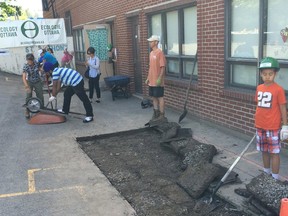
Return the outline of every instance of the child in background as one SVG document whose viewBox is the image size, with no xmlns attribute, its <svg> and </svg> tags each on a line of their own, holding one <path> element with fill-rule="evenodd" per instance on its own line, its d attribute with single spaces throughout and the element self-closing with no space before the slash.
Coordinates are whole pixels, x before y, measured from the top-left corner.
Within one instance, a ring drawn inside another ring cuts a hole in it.
<svg viewBox="0 0 288 216">
<path fill-rule="evenodd" d="M 45 62 L 49 62 L 53 64 L 54 68 L 59 67 L 59 64 L 56 58 L 49 52 L 44 49 L 41 50 L 37 53 L 40 54 L 40 58 L 44 59 L 42 60 L 44 61 L 42 61 L 44 65 Z"/>
<path fill-rule="evenodd" d="M 48 47 L 47 50 L 51 55 L 55 57 L 54 52 L 52 48 Z"/>
<path fill-rule="evenodd" d="M 280 70 L 278 61 L 271 57 L 265 57 L 261 62 L 259 67 L 260 71 L 260 75 L 264 83 L 258 86 L 256 92 L 256 98 L 257 105 L 255 117 L 255 121 L 257 145 L 257 150 L 262 152 L 262 157 L 264 168 L 264 172 L 268 174 L 272 174 L 273 178 L 279 179 L 280 157 L 279 155 L 281 146 L 280 135 L 282 140 L 285 139 L 288 133 L 287 119 L 286 104 L 286 99 L 284 89 L 276 83 L 274 80 L 278 71 Z M 281 130 L 281 118 L 283 126 Z"/>
<path fill-rule="evenodd" d="M 72 56 L 67 50 L 67 49 L 66 47 L 63 53 L 64 53 L 64 54 L 61 60 L 61 67 L 71 68 L 71 62 L 73 58 L 73 54 Z"/>
</svg>

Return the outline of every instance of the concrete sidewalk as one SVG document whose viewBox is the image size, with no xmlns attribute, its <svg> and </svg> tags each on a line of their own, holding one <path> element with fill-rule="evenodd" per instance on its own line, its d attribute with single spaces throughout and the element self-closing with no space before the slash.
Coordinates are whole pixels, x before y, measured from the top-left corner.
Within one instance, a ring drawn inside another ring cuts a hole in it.
<svg viewBox="0 0 288 216">
<path fill-rule="evenodd" d="M 102 100 L 100 104 L 92 103 L 94 109 L 95 119 L 92 123 L 83 124 L 81 120 L 73 118 L 68 118 L 66 123 L 55 125 L 28 125 L 24 117 L 24 110 L 21 106 L 24 102 L 24 93 L 20 77 L 8 74 L 0 73 L 0 89 L 2 93 L 0 99 L 0 121 L 1 127 L 0 134 L 1 138 L 0 165 L 0 215 L 81 215 L 111 216 L 124 215 L 134 215 L 135 213 L 131 206 L 126 202 L 89 158 L 84 154 L 75 141 L 75 137 L 95 135 L 142 128 L 152 115 L 152 108 L 142 109 L 140 105 L 141 100 L 136 97 L 116 99 L 114 102 L 109 91 L 102 92 Z M 190 127 L 193 131 L 193 137 L 198 141 L 215 145 L 219 152 L 213 162 L 229 167 L 252 138 L 201 120 L 188 116 L 181 122 L 181 127 Z M 239 206 L 242 204 L 242 198 L 234 193 L 234 188 L 243 188 L 254 177 L 260 174 L 262 169 L 261 155 L 255 149 L 254 143 L 234 169 L 238 174 L 243 183 L 239 184 L 224 185 L 219 191 L 219 195 Z M 282 179 L 288 179 L 288 159 L 287 150 L 283 149 L 281 153 L 281 166 L 280 173 Z M 71 111 L 84 113 L 84 109 L 80 100 L 75 95 L 72 100 Z M 170 121 L 177 122 L 180 114 L 167 108 L 166 115 Z M 58 106 L 62 104 L 63 96 L 61 93 L 58 97 Z M 45 100 L 48 101 L 48 95 L 45 95 Z"/>
</svg>

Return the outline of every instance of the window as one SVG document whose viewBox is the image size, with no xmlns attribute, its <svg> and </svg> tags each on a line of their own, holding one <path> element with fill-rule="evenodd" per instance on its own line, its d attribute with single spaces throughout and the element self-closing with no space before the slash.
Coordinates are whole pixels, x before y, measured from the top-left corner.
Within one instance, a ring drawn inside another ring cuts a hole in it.
<svg viewBox="0 0 288 216">
<path fill-rule="evenodd" d="M 70 11 L 66 11 L 68 12 L 65 12 L 65 17 L 64 22 L 65 20 L 65 27 L 67 36 L 72 36 L 72 26 L 71 19 L 71 15 Z"/>
<path fill-rule="evenodd" d="M 166 14 L 167 20 L 167 54 L 170 55 L 179 55 L 179 42 L 178 31 L 179 27 L 178 22 L 178 11 L 174 11 Z"/>
<path fill-rule="evenodd" d="M 162 31 L 162 19 L 161 14 L 157 14 L 159 15 L 155 15 L 151 17 L 151 29 L 152 27 L 151 31 L 153 35 L 158 35 L 160 38 L 159 48 L 162 49 L 163 36 Z"/>
<path fill-rule="evenodd" d="M 182 8 L 175 10 L 170 11 L 166 11 L 160 14 L 155 14 L 150 17 L 150 32 L 151 34 L 160 36 L 160 47 L 166 55 L 167 63 L 167 75 L 171 77 L 182 79 L 189 79 L 192 73 L 193 64 L 197 48 L 197 10 L 196 5 L 192 7 Z M 196 64 L 194 75 L 197 80 L 197 66 Z"/>
<path fill-rule="evenodd" d="M 82 29 L 78 29 L 73 31 L 74 48 L 75 56 L 75 60 L 78 61 L 84 62 L 85 60 L 86 53 L 84 45 L 83 35 L 83 31 Z"/>
<path fill-rule="evenodd" d="M 255 89 L 258 84 L 262 82 L 257 67 L 261 59 L 267 56 L 273 57 L 279 60 L 281 67 L 288 67 L 288 41 L 286 42 L 286 35 L 288 35 L 287 25 L 288 27 L 287 17 L 285 14 L 285 0 L 277 0 L 273 1 L 263 0 L 226 0 L 226 13 L 228 24 L 226 29 L 227 33 L 228 48 L 226 51 L 226 64 L 228 85 L 241 87 Z M 288 76 L 280 71 L 275 81 L 279 81 L 279 85 L 284 78 L 288 82 Z"/>
<path fill-rule="evenodd" d="M 197 14 L 196 7 L 192 7 L 184 9 L 184 40 L 182 45 L 182 49 L 183 55 L 195 55 L 197 48 Z"/>
<path fill-rule="evenodd" d="M 267 14 L 267 23 L 264 23 L 264 51 L 263 49 L 264 56 L 270 56 L 278 59 L 282 59 L 287 60 L 288 58 L 288 43 L 287 39 L 288 33 L 288 28 L 287 9 L 286 4 L 287 6 L 287 1 L 283 0 L 275 0 L 267 2 L 269 6 L 265 6 L 265 10 Z"/>
</svg>

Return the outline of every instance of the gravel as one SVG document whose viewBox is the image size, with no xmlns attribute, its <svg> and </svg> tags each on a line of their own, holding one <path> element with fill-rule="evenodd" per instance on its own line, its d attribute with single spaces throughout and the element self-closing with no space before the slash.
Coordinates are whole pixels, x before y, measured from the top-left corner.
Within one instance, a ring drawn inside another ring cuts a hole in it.
<svg viewBox="0 0 288 216">
<path fill-rule="evenodd" d="M 246 185 L 247 190 L 257 199 L 276 214 L 279 214 L 281 199 L 284 198 L 288 197 L 288 185 L 278 180 L 276 180 L 271 176 L 263 173 L 258 176 L 252 179 L 250 183 Z"/>
</svg>

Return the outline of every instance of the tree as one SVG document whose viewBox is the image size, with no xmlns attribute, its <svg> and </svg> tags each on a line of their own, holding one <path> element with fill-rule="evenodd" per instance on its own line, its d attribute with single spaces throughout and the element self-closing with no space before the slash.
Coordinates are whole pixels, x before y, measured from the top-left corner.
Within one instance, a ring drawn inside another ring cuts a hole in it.
<svg viewBox="0 0 288 216">
<path fill-rule="evenodd" d="M 17 6 L 13 6 L 6 3 L 7 2 L 4 2 L 0 3 L 0 21 L 4 21 L 8 19 L 6 18 L 13 16 L 17 17 L 21 16 L 22 12 L 21 11 L 21 7 Z"/>
</svg>

